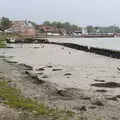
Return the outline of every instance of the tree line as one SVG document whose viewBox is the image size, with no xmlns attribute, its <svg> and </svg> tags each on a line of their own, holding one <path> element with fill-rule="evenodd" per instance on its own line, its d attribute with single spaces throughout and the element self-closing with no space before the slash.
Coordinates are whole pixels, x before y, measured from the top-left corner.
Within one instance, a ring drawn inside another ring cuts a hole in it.
<svg viewBox="0 0 120 120">
<path fill-rule="evenodd" d="M 60 32 L 65 30 L 68 34 L 75 31 L 82 31 L 82 27 L 78 26 L 79 25 L 72 24 L 68 22 L 64 22 L 54 21 L 50 22 L 52 21 L 44 21 L 42 25 L 47 26 L 51 26 L 55 28 L 58 28 L 56 29 Z M 101 26 L 96 26 L 88 25 L 90 26 L 86 26 L 86 29 L 89 34 L 100 33 L 120 33 L 120 27 L 118 26 L 113 25 L 105 27 Z M 3 31 L 4 31 L 12 26 L 12 22 L 9 18 L 5 17 L 2 17 L 0 20 L 0 30 Z M 36 30 L 40 31 L 44 31 L 42 30 L 40 30 L 37 23 L 31 21 L 27 21 L 29 22 L 34 26 Z"/>
<path fill-rule="evenodd" d="M 60 22 L 54 21 L 52 22 L 48 21 L 44 21 L 43 25 L 48 26 L 52 26 L 60 30 L 63 29 L 67 31 L 69 33 L 77 30 L 81 30 L 81 27 L 78 26 L 74 24 L 72 24 L 68 22 Z"/>
<path fill-rule="evenodd" d="M 87 28 L 87 32 L 90 34 L 95 33 L 120 33 L 120 27 L 118 26 L 113 25 L 105 27 L 99 26 L 89 26 L 85 27 Z"/>
<path fill-rule="evenodd" d="M 0 29 L 1 31 L 5 31 L 7 29 L 12 25 L 12 21 L 8 18 L 6 17 L 2 17 L 0 20 Z"/>
</svg>

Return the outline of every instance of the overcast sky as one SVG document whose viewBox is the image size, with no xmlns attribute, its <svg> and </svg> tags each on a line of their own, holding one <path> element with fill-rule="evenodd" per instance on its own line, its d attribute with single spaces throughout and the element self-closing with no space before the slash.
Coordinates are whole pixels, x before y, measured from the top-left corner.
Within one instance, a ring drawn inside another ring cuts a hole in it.
<svg viewBox="0 0 120 120">
<path fill-rule="evenodd" d="M 29 19 L 37 22 L 40 23 L 45 20 L 56 21 L 60 21 L 62 22 L 67 21 L 80 25 L 115 25 L 113 24 L 119 25 L 120 23 L 120 0 L 0 0 L 0 16 L 11 17 L 9 18 L 16 19 Z"/>
</svg>

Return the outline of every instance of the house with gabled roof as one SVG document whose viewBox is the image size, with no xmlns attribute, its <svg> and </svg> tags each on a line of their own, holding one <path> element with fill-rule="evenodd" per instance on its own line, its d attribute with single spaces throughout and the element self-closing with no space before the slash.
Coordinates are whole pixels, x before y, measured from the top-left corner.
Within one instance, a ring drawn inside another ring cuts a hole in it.
<svg viewBox="0 0 120 120">
<path fill-rule="evenodd" d="M 29 36 L 27 37 L 36 36 L 36 30 L 34 26 L 26 20 L 22 20 L 24 21 L 13 21 L 12 26 L 4 32 L 16 33 L 20 34 L 20 35 L 25 37 Z"/>
</svg>

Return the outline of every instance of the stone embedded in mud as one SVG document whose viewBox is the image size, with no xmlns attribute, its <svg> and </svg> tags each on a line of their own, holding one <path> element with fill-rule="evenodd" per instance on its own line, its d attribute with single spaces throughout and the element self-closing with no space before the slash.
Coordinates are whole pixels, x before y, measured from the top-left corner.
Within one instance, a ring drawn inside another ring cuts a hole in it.
<svg viewBox="0 0 120 120">
<path fill-rule="evenodd" d="M 78 106 L 75 106 L 74 109 L 78 111 L 87 111 L 87 109 L 85 105 L 81 106 L 82 107 Z"/>
<path fill-rule="evenodd" d="M 118 67 L 117 66 L 117 70 L 120 71 L 120 68 Z"/>
<path fill-rule="evenodd" d="M 70 79 L 69 75 L 68 77 L 65 77 L 69 79 Z"/>
<path fill-rule="evenodd" d="M 43 76 L 41 77 L 43 78 L 50 78 L 46 75 L 45 75 Z"/>
<path fill-rule="evenodd" d="M 63 75 L 67 76 L 71 76 L 73 74 L 69 73 L 66 73 Z"/>
<path fill-rule="evenodd" d="M 117 98 L 120 98 L 120 95 L 116 95 Z"/>
<path fill-rule="evenodd" d="M 0 97 L 0 103 L 1 103 L 6 100 L 2 97 Z"/>
<path fill-rule="evenodd" d="M 15 61 L 5 60 L 5 62 L 13 64 L 17 64 L 17 62 Z"/>
<path fill-rule="evenodd" d="M 55 94 L 60 97 L 63 97 L 63 99 L 69 99 L 67 100 L 73 99 L 80 98 L 80 93 L 78 89 L 70 88 L 65 88 L 67 89 L 57 90 L 56 89 Z"/>
<path fill-rule="evenodd" d="M 115 117 L 117 116 L 113 117 L 112 116 L 112 120 L 119 120 L 119 117 Z"/>
<path fill-rule="evenodd" d="M 4 79 L 5 77 L 4 76 L 0 76 L 0 79 Z"/>
<path fill-rule="evenodd" d="M 64 69 L 62 69 L 52 69 L 52 71 L 60 71 Z"/>
<path fill-rule="evenodd" d="M 96 100 L 91 103 L 94 105 L 101 106 L 105 106 L 104 105 L 100 100 Z"/>
<path fill-rule="evenodd" d="M 29 76 L 33 78 L 37 78 L 38 79 L 37 75 L 31 71 L 25 71 L 25 73 L 29 75 Z"/>
<path fill-rule="evenodd" d="M 96 92 L 100 92 L 103 93 L 108 91 L 103 89 L 102 89 L 100 90 L 96 90 Z"/>
<path fill-rule="evenodd" d="M 36 49 L 41 47 L 34 47 Z"/>
<path fill-rule="evenodd" d="M 120 83 L 114 82 L 108 82 L 106 83 L 99 83 L 91 84 L 91 86 L 98 87 L 105 87 L 112 88 L 116 88 L 120 87 Z"/>
<path fill-rule="evenodd" d="M 111 97 L 105 99 L 110 100 L 117 101 L 117 97 L 115 96 Z"/>
<path fill-rule="evenodd" d="M 96 109 L 96 106 L 90 106 L 89 109 Z"/>
<path fill-rule="evenodd" d="M 46 82 L 40 79 L 35 79 L 37 80 L 33 82 L 36 84 L 42 84 Z"/>
<path fill-rule="evenodd" d="M 25 70 L 33 70 L 33 67 L 29 65 L 23 64 L 18 64 L 22 66 L 23 66 Z"/>
<path fill-rule="evenodd" d="M 91 100 L 91 98 L 86 96 L 82 96 L 81 99 L 84 100 Z"/>
<path fill-rule="evenodd" d="M 35 71 L 44 71 L 46 69 L 42 68 L 40 68 Z"/>
<path fill-rule="evenodd" d="M 46 67 L 51 68 L 54 66 L 49 65 Z"/>
<path fill-rule="evenodd" d="M 111 100 L 116 101 L 120 98 L 120 95 L 116 95 L 116 96 L 106 98 L 107 100 Z"/>
<path fill-rule="evenodd" d="M 0 58 L 5 58 L 5 56 L 0 55 Z"/>
<path fill-rule="evenodd" d="M 105 80 L 96 80 L 98 79 L 94 80 L 94 81 L 99 82 L 105 82 Z"/>
<path fill-rule="evenodd" d="M 26 74 L 32 78 L 35 79 L 34 83 L 39 84 L 45 83 L 45 81 L 41 80 L 36 74 L 31 71 L 25 71 Z"/>
<path fill-rule="evenodd" d="M 36 74 L 42 75 L 45 73 L 41 72 L 39 73 Z"/>
<path fill-rule="evenodd" d="M 65 91 L 63 90 L 57 90 L 57 92 L 56 93 L 61 96 L 66 96 L 65 93 Z"/>
<path fill-rule="evenodd" d="M 83 105 L 80 109 L 80 111 L 87 111 L 87 109 L 85 105 Z"/>
</svg>

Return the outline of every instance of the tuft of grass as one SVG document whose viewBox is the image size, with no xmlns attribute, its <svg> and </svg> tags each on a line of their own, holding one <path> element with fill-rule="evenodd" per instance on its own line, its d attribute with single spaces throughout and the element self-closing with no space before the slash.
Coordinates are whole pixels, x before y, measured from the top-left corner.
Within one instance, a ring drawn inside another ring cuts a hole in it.
<svg viewBox="0 0 120 120">
<path fill-rule="evenodd" d="M 51 116 L 63 117 L 66 116 L 71 117 L 73 116 L 73 112 L 69 111 L 64 111 L 64 112 L 57 109 L 49 108 L 50 107 L 43 105 L 45 104 L 39 104 L 35 101 L 32 100 L 28 98 L 26 98 L 23 96 L 21 94 L 20 90 L 18 90 L 10 86 L 9 86 L 8 82 L 2 81 L 0 81 L 0 97 L 3 101 L 2 102 L 7 105 L 11 107 L 11 108 L 15 108 L 23 111 L 23 110 L 27 111 L 31 113 L 33 113 L 33 115 L 36 115 L 40 116 L 38 115 Z"/>
<path fill-rule="evenodd" d="M 4 48 L 5 46 L 5 42 L 1 40 L 0 41 L 0 48 Z"/>
<path fill-rule="evenodd" d="M 4 48 L 5 46 L 5 44 L 6 36 L 1 33 L 0 34 L 0 48 Z"/>
</svg>

